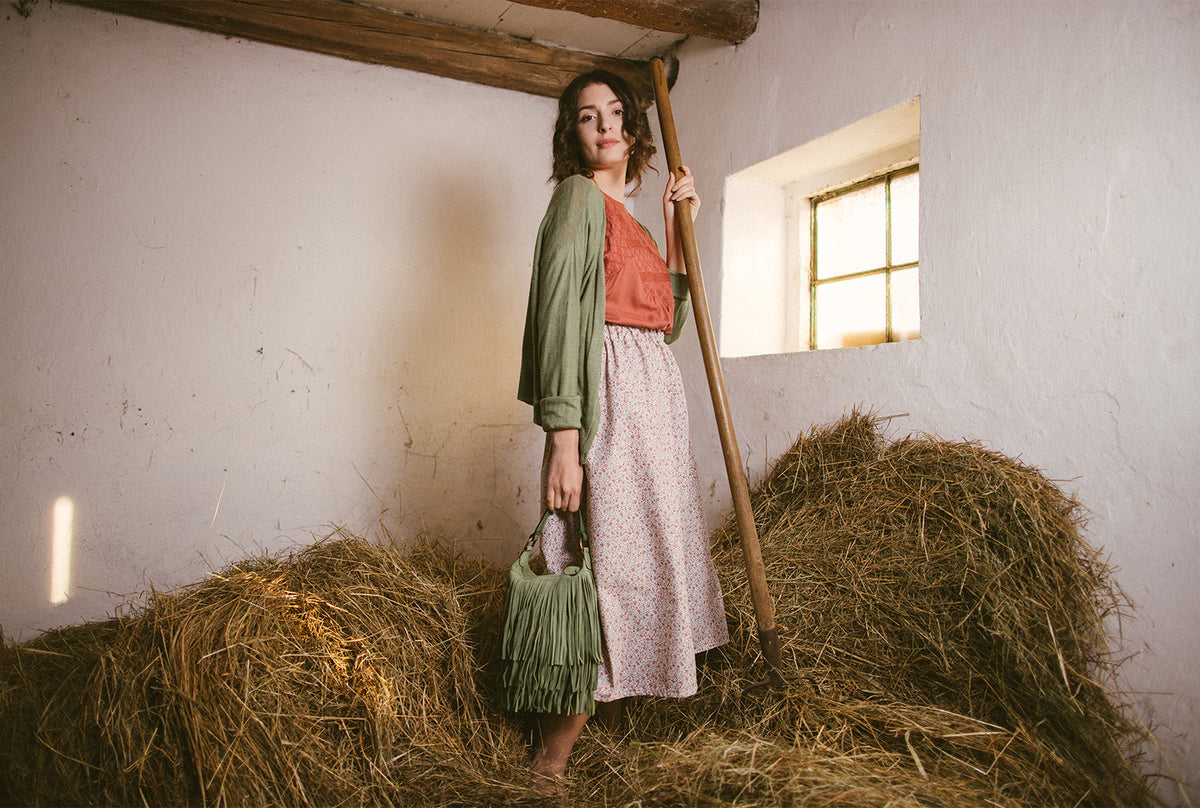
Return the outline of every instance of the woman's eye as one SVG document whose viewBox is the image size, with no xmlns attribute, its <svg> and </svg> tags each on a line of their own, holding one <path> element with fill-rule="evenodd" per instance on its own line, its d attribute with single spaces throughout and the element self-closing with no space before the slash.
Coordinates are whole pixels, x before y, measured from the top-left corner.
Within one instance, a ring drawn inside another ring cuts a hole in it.
<svg viewBox="0 0 1200 808">
<path fill-rule="evenodd" d="M 614 114 L 618 116 L 623 116 L 623 109 L 618 108 L 614 110 Z"/>
</svg>

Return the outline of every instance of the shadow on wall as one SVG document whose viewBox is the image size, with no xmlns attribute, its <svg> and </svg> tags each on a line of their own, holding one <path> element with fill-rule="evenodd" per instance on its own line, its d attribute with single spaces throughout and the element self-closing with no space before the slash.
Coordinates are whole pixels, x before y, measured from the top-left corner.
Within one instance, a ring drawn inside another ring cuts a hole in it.
<svg viewBox="0 0 1200 808">
<path fill-rule="evenodd" d="M 404 540 L 425 529 L 453 541 L 461 552 L 496 557 L 505 538 L 523 530 L 511 513 L 536 488 L 540 445 L 531 448 L 532 429 L 528 418 L 514 419 L 516 382 L 528 276 L 528 256 L 517 263 L 510 256 L 514 245 L 532 244 L 533 234 L 514 234 L 506 224 L 514 183 L 488 175 L 487 166 L 460 165 L 429 180 L 405 177 L 406 187 L 421 189 L 428 196 L 407 207 L 417 212 L 406 230 L 420 238 L 398 257 L 400 300 L 377 303 L 396 312 L 388 338 L 380 344 L 392 352 L 390 376 L 382 388 L 390 398 L 374 410 L 377 434 L 386 435 L 388 473 L 404 490 L 404 512 L 398 523 Z"/>
</svg>

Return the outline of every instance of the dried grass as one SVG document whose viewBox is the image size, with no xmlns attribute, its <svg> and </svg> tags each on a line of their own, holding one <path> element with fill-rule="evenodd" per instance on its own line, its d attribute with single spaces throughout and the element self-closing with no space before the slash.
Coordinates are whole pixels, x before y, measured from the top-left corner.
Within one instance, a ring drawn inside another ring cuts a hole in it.
<svg viewBox="0 0 1200 808">
<path fill-rule="evenodd" d="M 1153 802 L 1130 751 L 1139 739 L 1115 693 L 1108 627 L 1128 608 L 1107 567 L 1080 537 L 1082 510 L 1036 470 L 972 444 L 913 438 L 885 445 L 872 418 L 858 413 L 800 439 L 752 494 L 788 666 L 803 678 L 782 690 L 745 690 L 762 672 L 734 526 L 715 534 L 714 556 L 725 588 L 733 642 L 703 660 L 700 695 L 685 701 L 643 699 L 630 706 L 623 734 L 588 728 L 576 749 L 568 800 L 576 805 L 705 806 L 900 806 L 1143 805 Z M 493 710 L 494 658 L 505 574 L 428 542 L 401 553 L 339 532 L 291 556 L 240 563 L 184 590 L 149 594 L 130 617 L 61 629 L 0 651 L 0 804 L 300 805 L 515 805 L 538 802 L 525 791 L 526 738 L 518 722 Z"/>
<path fill-rule="evenodd" d="M 468 805 L 493 792 L 486 776 L 520 781 L 523 743 L 516 729 L 497 717 L 476 684 L 483 665 L 476 649 L 489 647 L 499 618 L 492 604 L 504 596 L 500 572 L 427 543 L 403 554 L 339 532 L 289 558 L 252 560 L 226 569 L 199 584 L 171 593 L 150 593 L 136 616 L 59 630 L 2 651 L 0 699 L 7 773 L 0 776 L 2 804 L 403 805 L 458 801 Z"/>
</svg>

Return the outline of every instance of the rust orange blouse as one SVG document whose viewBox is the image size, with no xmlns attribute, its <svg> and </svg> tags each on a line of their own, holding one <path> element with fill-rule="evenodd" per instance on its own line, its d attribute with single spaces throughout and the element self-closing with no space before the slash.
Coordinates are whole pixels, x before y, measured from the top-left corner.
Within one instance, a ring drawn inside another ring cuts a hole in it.
<svg viewBox="0 0 1200 808">
<path fill-rule="evenodd" d="M 605 195 L 605 224 L 606 232 L 604 254 L 605 296 L 605 322 L 671 332 L 675 304 L 668 267 L 652 237 L 632 216 L 621 203 Z"/>
</svg>

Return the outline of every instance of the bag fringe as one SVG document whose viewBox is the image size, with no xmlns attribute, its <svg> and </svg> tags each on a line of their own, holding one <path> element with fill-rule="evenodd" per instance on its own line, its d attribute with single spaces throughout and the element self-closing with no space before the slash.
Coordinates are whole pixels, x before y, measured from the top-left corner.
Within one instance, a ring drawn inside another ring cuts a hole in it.
<svg viewBox="0 0 1200 808">
<path fill-rule="evenodd" d="M 589 547 L 583 548 L 583 564 L 560 575 L 536 575 L 528 568 L 528 546 L 510 570 L 504 614 L 501 645 L 502 675 L 499 698 L 500 706 L 507 710 L 565 714 L 593 714 L 595 692 L 602 649 L 597 597 Z"/>
</svg>

